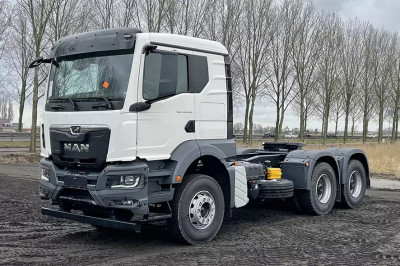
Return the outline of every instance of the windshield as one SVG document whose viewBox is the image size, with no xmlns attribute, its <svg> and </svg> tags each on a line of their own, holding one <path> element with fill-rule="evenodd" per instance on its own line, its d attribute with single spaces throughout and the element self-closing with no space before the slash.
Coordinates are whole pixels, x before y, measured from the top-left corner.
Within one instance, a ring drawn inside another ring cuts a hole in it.
<svg viewBox="0 0 400 266">
<path fill-rule="evenodd" d="M 116 53 L 104 55 L 104 53 L 100 56 L 96 55 L 92 56 L 73 56 L 58 58 L 53 61 L 50 76 L 49 84 L 48 99 L 67 99 L 90 98 L 105 98 L 111 100 L 121 100 L 125 99 L 132 63 L 133 53 L 116 54 Z"/>
</svg>

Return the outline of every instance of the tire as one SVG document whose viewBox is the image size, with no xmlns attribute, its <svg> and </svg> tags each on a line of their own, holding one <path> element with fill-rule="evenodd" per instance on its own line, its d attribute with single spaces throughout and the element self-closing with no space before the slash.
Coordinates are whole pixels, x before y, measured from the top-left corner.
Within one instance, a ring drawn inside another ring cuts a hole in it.
<svg viewBox="0 0 400 266">
<path fill-rule="evenodd" d="M 274 180 L 262 180 L 258 182 L 257 182 L 260 191 L 259 198 L 266 199 L 277 199 L 288 198 L 293 197 L 294 191 L 294 185 L 292 181 L 291 180 L 283 179 L 276 179 Z"/>
<path fill-rule="evenodd" d="M 225 209 L 225 204 L 222 190 L 216 180 L 209 176 L 201 174 L 192 174 L 184 177 L 183 182 L 176 188 L 174 198 L 171 205 L 172 213 L 172 218 L 167 220 L 168 227 L 171 235 L 179 241 L 190 244 L 196 244 L 210 241 L 215 237 L 219 230 L 223 221 Z M 206 219 L 211 220 L 207 224 Z M 198 216 L 192 214 L 198 213 Z"/>
<path fill-rule="evenodd" d="M 357 160 L 350 160 L 350 161 L 347 167 L 346 174 L 347 179 L 345 184 L 343 186 L 341 192 L 342 200 L 341 205 L 347 208 L 351 208 L 351 209 L 360 207 L 363 203 L 365 198 L 366 186 L 367 186 L 366 181 L 366 172 L 361 162 Z"/>
<path fill-rule="evenodd" d="M 314 215 L 324 215 L 330 212 L 334 205 L 336 197 L 337 189 L 337 185 L 335 172 L 329 164 L 324 162 L 321 162 L 316 165 L 313 171 L 311 179 L 311 190 L 298 190 L 296 194 L 299 205 L 302 210 L 307 213 Z"/>
</svg>

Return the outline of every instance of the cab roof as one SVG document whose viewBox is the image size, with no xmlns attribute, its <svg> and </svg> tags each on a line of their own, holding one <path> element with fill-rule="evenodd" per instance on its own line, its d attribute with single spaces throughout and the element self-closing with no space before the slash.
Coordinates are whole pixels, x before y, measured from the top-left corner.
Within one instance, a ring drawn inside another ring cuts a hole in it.
<svg viewBox="0 0 400 266">
<path fill-rule="evenodd" d="M 138 35 L 147 35 L 148 39 L 149 39 L 151 44 L 165 44 L 171 47 L 193 50 L 203 52 L 210 52 L 215 54 L 228 55 L 228 51 L 221 43 L 214 41 L 182 35 L 173 34 L 165 33 L 141 33 Z"/>
<path fill-rule="evenodd" d="M 159 45 L 164 44 L 173 47 L 211 53 L 224 55 L 228 55 L 226 48 L 221 44 L 217 42 L 203 39 L 180 35 L 164 33 L 143 33 L 139 30 L 134 28 L 117 28 L 113 29 L 105 29 L 71 35 L 62 38 L 54 43 L 51 53 L 51 58 L 79 54 L 90 53 L 104 51 L 111 51 L 132 49 L 134 47 L 136 39 L 139 35 L 143 35 L 147 39 L 154 45 Z"/>
</svg>

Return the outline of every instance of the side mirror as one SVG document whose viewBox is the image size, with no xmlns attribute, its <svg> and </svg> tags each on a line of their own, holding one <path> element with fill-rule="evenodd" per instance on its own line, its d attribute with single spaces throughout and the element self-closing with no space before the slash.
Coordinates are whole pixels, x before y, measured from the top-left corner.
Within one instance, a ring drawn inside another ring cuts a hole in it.
<svg viewBox="0 0 400 266">
<path fill-rule="evenodd" d="M 45 59 L 41 56 L 39 57 L 38 57 L 31 62 L 28 67 L 30 68 L 34 68 L 42 64 L 43 63 L 50 63 L 51 61 L 51 59 Z"/>
<path fill-rule="evenodd" d="M 129 109 L 130 112 L 132 112 L 136 113 L 150 109 L 151 105 L 151 103 L 142 102 L 139 102 L 132 104 Z"/>
</svg>

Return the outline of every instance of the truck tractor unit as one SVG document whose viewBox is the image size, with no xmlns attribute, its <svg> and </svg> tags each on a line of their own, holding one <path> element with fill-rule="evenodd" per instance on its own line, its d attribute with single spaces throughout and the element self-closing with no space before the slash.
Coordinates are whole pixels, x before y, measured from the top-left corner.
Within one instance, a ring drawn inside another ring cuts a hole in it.
<svg viewBox="0 0 400 266">
<path fill-rule="evenodd" d="M 38 57 L 30 65 L 31 69 L 45 63 L 51 65 L 41 128 L 40 197 L 50 201 L 55 207 L 41 209 L 41 214 L 95 225 L 99 229 L 112 228 L 139 232 L 143 223 L 164 219 L 173 237 L 186 243 L 195 244 L 212 240 L 218 232 L 225 217 L 230 217 L 232 208 L 240 208 L 252 201 L 267 199 L 287 199 L 304 212 L 315 215 L 323 215 L 330 212 L 335 203 L 357 209 L 363 202 L 366 189 L 370 183 L 367 157 L 361 149 L 344 148 L 321 150 L 302 150 L 302 143 L 265 143 L 258 149 L 237 149 L 233 135 L 232 87 L 230 58 L 225 47 L 218 42 L 178 35 L 158 33 L 145 33 L 133 28 L 101 30 L 64 37 L 55 43 L 48 58 Z"/>
</svg>

